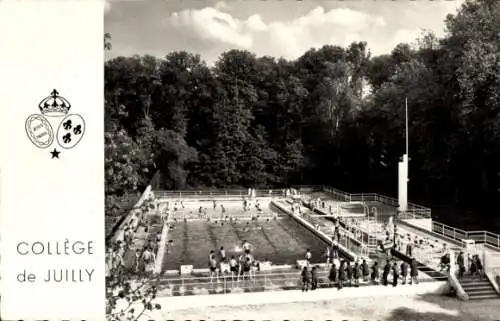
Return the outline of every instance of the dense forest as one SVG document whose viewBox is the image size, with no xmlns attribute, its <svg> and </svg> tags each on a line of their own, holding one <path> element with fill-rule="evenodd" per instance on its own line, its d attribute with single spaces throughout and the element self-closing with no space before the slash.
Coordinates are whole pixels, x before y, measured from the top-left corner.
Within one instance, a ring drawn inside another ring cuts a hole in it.
<svg viewBox="0 0 500 321">
<path fill-rule="evenodd" d="M 442 39 L 424 31 L 416 44 L 398 44 L 389 55 L 371 56 L 367 42 L 354 42 L 346 48 L 330 45 L 308 51 L 294 61 L 265 56 L 259 57 L 249 51 L 231 50 L 223 53 L 213 66 L 208 66 L 197 54 L 189 52 L 170 52 L 163 58 L 148 56 L 119 57 L 105 62 L 106 187 L 108 216 L 124 211 L 123 199 L 130 200 L 154 179 L 156 186 L 165 189 L 252 187 L 280 187 L 298 184 L 324 184 L 351 192 L 378 192 L 394 196 L 397 192 L 397 164 L 405 150 L 405 96 L 408 100 L 409 120 L 410 171 L 409 198 L 430 206 L 438 202 L 468 206 L 480 204 L 499 212 L 494 203 L 500 196 L 500 0 L 477 0 L 466 2 L 457 13 L 445 18 L 447 33 Z M 112 40 L 109 34 L 105 36 L 105 48 L 112 51 Z"/>
</svg>

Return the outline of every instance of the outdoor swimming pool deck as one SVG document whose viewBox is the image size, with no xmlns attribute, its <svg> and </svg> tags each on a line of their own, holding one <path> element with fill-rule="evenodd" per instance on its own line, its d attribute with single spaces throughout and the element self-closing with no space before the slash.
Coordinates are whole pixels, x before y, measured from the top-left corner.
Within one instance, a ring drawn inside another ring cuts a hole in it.
<svg viewBox="0 0 500 321">
<path fill-rule="evenodd" d="M 375 233 L 377 240 L 384 237 L 383 223 L 388 221 L 389 217 L 396 217 L 399 233 L 422 237 L 433 237 L 441 243 L 446 243 L 451 250 L 464 248 L 461 239 L 454 236 L 461 231 L 430 221 L 430 210 L 411 203 L 408 214 L 397 216 L 394 200 L 377 194 L 349 194 L 325 187 L 326 192 L 301 192 L 302 196 L 286 197 L 282 191 L 258 192 L 262 211 L 257 211 L 253 206 L 249 211 L 243 211 L 243 200 L 249 198 L 245 190 L 207 193 L 202 191 L 190 192 L 159 191 L 156 196 L 160 206 L 157 211 L 148 213 L 156 218 L 164 215 L 166 202 L 171 206 L 177 203 L 177 211 L 170 210 L 169 224 L 173 223 L 173 228 L 165 229 L 161 244 L 169 243 L 168 254 L 164 251 L 157 263 L 161 268 L 147 278 L 159 288 L 158 296 L 174 298 L 196 295 L 206 299 L 213 294 L 226 294 L 230 297 L 245 293 L 258 292 L 272 293 L 277 291 L 301 289 L 300 271 L 297 267 L 297 260 L 303 260 L 306 248 L 311 248 L 314 265 L 318 267 L 319 288 L 331 287 L 327 279 L 328 268 L 324 263 L 323 253 L 332 234 L 330 208 L 342 221 L 357 220 L 356 226 L 366 233 Z M 209 251 L 214 249 L 217 259 L 219 246 L 224 246 L 227 258 L 241 254 L 241 242 L 246 239 L 255 246 L 255 258 L 261 261 L 267 260 L 272 263 L 271 270 L 256 271 L 255 279 L 233 281 L 230 273 L 222 273 L 219 279 L 210 280 L 207 265 Z M 414 249 L 414 255 L 419 263 L 419 280 L 423 282 L 420 287 L 404 286 L 401 291 L 411 293 L 445 293 L 446 289 L 435 290 L 436 286 L 449 285 L 447 275 L 438 271 L 439 251 L 421 251 Z M 366 256 L 366 248 L 346 233 L 339 243 L 347 250 L 345 258 L 354 253 L 356 257 L 366 258 L 370 265 L 377 259 L 381 270 L 387 257 L 379 251 Z M 367 283 L 359 291 L 373 295 L 387 289 Z M 305 201 L 300 214 L 290 212 L 292 199 Z M 138 248 L 153 235 L 140 230 L 137 236 Z M 319 199 L 320 209 L 310 210 L 305 207 L 309 199 Z M 192 265 L 194 269 L 186 274 L 180 274 L 181 265 Z M 366 212 L 376 213 L 377 222 L 368 223 Z M 186 300 L 187 307 L 196 303 L 196 298 Z M 399 264 L 404 257 L 397 256 L 392 258 Z M 204 210 L 204 217 L 199 216 L 200 205 Z M 442 234 L 435 232 L 436 226 L 442 229 Z M 491 236 L 484 231 L 485 239 Z M 226 209 L 222 214 L 221 203 Z M 218 203 L 214 209 L 213 199 Z M 497 239 L 487 241 L 494 244 Z M 453 235 L 448 230 L 453 229 Z M 488 251 L 487 243 L 484 248 Z"/>
</svg>

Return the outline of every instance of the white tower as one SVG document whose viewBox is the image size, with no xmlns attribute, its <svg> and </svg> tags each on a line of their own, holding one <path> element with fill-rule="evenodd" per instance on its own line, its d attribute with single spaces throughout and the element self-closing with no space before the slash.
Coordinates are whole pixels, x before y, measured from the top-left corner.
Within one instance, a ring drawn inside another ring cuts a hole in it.
<svg viewBox="0 0 500 321">
<path fill-rule="evenodd" d="M 408 203 L 408 195 L 409 169 L 409 154 L 408 115 L 408 109 L 407 98 L 405 98 L 405 116 L 406 150 L 406 154 L 403 155 L 402 161 L 398 163 L 398 194 L 399 212 L 406 212 Z"/>
</svg>

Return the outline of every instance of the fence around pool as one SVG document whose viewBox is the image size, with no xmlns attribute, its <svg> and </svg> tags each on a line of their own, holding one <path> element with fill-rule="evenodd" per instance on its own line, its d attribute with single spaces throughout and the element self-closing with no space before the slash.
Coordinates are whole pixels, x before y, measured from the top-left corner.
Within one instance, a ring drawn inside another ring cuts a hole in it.
<svg viewBox="0 0 500 321">
<path fill-rule="evenodd" d="M 187 276 L 163 278 L 159 279 L 155 284 L 159 291 L 159 295 L 166 296 L 210 294 L 236 293 L 255 292 L 285 290 L 297 290 L 302 288 L 302 283 L 300 275 L 300 271 L 290 272 L 276 272 L 264 271 L 256 273 L 253 279 L 237 280 L 228 275 L 217 278 L 212 278 L 204 276 Z M 328 288 L 337 286 L 337 282 L 329 282 L 327 269 L 318 270 L 318 288 Z M 431 282 L 437 279 L 421 273 L 419 276 L 419 282 Z M 370 280 L 366 281 L 361 279 L 360 283 L 360 287 L 374 285 Z M 389 284 L 392 282 L 392 273 L 388 276 Z M 398 282 L 401 284 L 401 277 Z M 350 283 L 345 282 L 345 286 Z M 442 280 L 447 279 L 443 276 Z"/>
</svg>

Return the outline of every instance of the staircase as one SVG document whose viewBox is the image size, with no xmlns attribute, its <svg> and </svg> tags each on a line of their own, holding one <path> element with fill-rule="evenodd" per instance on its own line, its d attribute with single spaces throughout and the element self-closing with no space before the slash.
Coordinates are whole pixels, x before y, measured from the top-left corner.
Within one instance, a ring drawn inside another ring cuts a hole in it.
<svg viewBox="0 0 500 321">
<path fill-rule="evenodd" d="M 460 277 L 459 281 L 463 289 L 469 297 L 469 300 L 499 299 L 500 299 L 500 295 L 496 291 L 495 289 L 486 276 L 481 279 L 477 276 L 465 276 L 461 278 Z"/>
</svg>

